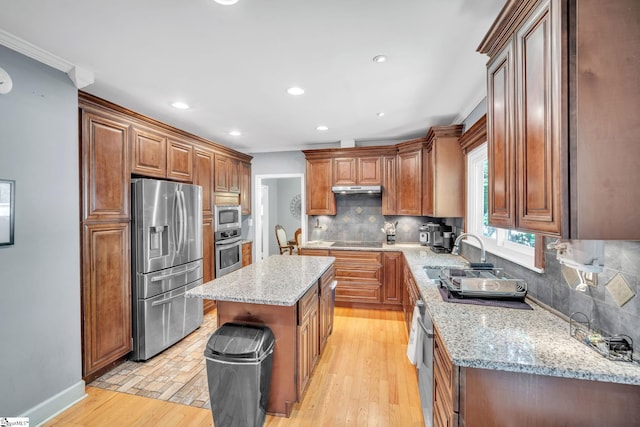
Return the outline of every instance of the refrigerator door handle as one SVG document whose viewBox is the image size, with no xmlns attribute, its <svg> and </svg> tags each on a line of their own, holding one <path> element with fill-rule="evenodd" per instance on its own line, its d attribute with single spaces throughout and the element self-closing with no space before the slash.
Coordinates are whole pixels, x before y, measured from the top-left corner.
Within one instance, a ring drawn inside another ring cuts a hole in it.
<svg viewBox="0 0 640 427">
<path fill-rule="evenodd" d="M 181 195 L 181 191 L 177 190 L 175 194 L 176 206 L 175 211 L 176 209 L 177 222 L 176 227 L 177 231 L 176 246 L 176 253 L 179 254 L 182 252 L 183 240 L 184 238 L 183 233 L 185 220 L 184 219 L 184 209 L 182 203 Z"/>
<path fill-rule="evenodd" d="M 180 189 L 179 193 L 180 193 L 183 216 L 182 217 L 182 225 L 183 229 L 181 247 L 181 251 L 183 251 L 186 243 L 188 232 L 188 220 L 187 222 L 188 217 L 187 206 L 184 191 Z"/>
<path fill-rule="evenodd" d="M 195 266 L 182 271 L 170 274 L 160 276 L 156 276 L 151 279 L 151 282 L 155 282 L 160 281 L 167 279 L 173 278 L 178 276 L 183 275 L 196 270 L 201 267 L 198 265 Z"/>
</svg>

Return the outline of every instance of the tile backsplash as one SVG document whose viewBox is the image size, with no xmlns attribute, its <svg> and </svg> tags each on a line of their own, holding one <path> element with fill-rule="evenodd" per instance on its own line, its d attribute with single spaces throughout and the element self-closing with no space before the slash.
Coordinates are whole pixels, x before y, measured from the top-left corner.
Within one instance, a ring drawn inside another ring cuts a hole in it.
<svg viewBox="0 0 640 427">
<path fill-rule="evenodd" d="M 577 275 L 568 270 L 557 261 L 555 249 L 545 249 L 545 272 L 540 274 L 487 252 L 487 261 L 505 268 L 506 272 L 527 282 L 529 294 L 541 302 L 568 317 L 575 312 L 584 312 L 590 319 L 593 327 L 611 334 L 625 334 L 632 338 L 634 345 L 634 360 L 640 357 L 640 241 L 605 241 L 605 260 L 602 272 L 597 274 L 597 286 L 588 286 L 585 292 L 576 290 L 575 286 L 578 281 Z M 463 243 L 461 253 L 464 257 L 473 261 L 479 259 L 479 248 Z M 626 297 L 621 299 L 612 293 L 612 289 L 627 285 L 629 289 L 623 289 Z M 626 300 L 622 306 L 618 304 Z M 619 283 L 623 280 L 624 284 Z"/>
<path fill-rule="evenodd" d="M 386 221 L 393 223 L 397 222 L 396 231 L 396 242 L 419 242 L 419 225 L 430 221 L 438 222 L 455 227 L 454 233 L 462 228 L 462 218 L 439 218 L 404 216 L 386 216 L 382 215 L 381 195 L 370 196 L 365 194 L 337 195 L 336 197 L 336 208 L 337 214 L 333 216 L 310 216 L 308 220 L 309 240 L 344 241 L 377 241 L 382 242 L 386 240 L 385 234 L 381 231 Z M 321 228 L 315 228 L 318 223 Z"/>
</svg>

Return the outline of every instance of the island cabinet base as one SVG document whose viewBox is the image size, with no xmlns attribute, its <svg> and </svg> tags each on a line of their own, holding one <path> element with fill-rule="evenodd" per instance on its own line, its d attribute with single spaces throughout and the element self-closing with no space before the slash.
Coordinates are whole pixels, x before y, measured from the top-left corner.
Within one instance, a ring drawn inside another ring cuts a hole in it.
<svg viewBox="0 0 640 427">
<path fill-rule="evenodd" d="M 640 386 L 538 375 L 471 368 L 460 368 L 460 388 L 459 425 L 467 427 L 483 426 L 516 425 L 520 427 L 576 426 L 640 426 Z"/>
<path fill-rule="evenodd" d="M 239 322 L 265 325 L 271 328 L 276 341 L 274 351 L 271 383 L 267 410 L 268 414 L 289 417 L 293 404 L 298 401 L 297 380 L 296 368 L 297 364 L 297 304 L 290 306 L 267 305 L 224 301 L 217 301 L 217 314 L 218 326 L 228 322 Z"/>
</svg>

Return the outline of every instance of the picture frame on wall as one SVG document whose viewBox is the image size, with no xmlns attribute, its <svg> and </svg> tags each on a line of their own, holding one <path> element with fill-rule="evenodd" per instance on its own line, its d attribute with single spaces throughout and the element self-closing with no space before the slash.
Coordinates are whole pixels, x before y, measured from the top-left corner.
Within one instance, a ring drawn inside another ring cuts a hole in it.
<svg viewBox="0 0 640 427">
<path fill-rule="evenodd" d="M 0 179 L 0 246 L 8 246 L 14 244 L 15 205 L 15 181 Z"/>
</svg>

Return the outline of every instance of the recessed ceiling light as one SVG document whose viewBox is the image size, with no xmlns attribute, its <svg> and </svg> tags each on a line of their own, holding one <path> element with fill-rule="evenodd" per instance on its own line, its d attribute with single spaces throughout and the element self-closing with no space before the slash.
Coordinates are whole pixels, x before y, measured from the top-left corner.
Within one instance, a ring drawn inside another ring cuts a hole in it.
<svg viewBox="0 0 640 427">
<path fill-rule="evenodd" d="M 242 132 L 235 130 L 229 132 L 229 135 L 234 136 L 240 136 Z"/>
<path fill-rule="evenodd" d="M 377 56 L 373 57 L 373 61 L 377 63 L 382 63 L 387 61 L 387 57 L 384 55 L 375 55 Z"/>
<path fill-rule="evenodd" d="M 171 104 L 171 106 L 177 109 L 180 109 L 185 110 L 190 108 L 190 106 L 189 105 L 185 103 L 180 101 L 176 101 Z"/>
<path fill-rule="evenodd" d="M 379 117 L 382 117 L 386 114 L 383 112 L 378 112 L 376 115 Z"/>
<path fill-rule="evenodd" d="M 315 128 L 319 131 L 324 131 L 328 130 L 328 127 L 324 125 L 320 125 Z"/>
<path fill-rule="evenodd" d="M 217 3 L 223 5 L 232 5 L 238 2 L 238 0 L 213 0 Z"/>
<path fill-rule="evenodd" d="M 298 87 L 291 87 L 286 91 L 291 95 L 298 96 L 304 94 L 304 90 L 302 88 Z"/>
</svg>

